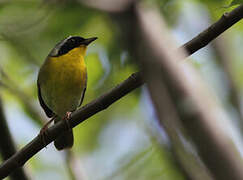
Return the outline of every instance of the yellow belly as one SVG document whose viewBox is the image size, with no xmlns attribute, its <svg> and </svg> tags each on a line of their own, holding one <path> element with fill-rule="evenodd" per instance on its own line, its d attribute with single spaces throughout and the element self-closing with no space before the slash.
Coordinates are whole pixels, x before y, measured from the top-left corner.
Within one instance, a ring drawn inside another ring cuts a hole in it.
<svg viewBox="0 0 243 180">
<path fill-rule="evenodd" d="M 60 57 L 52 57 L 46 60 L 40 71 L 39 78 L 41 94 L 44 101 L 47 106 L 56 114 L 60 116 L 64 116 L 67 111 L 74 111 L 80 104 L 81 99 L 83 91 L 86 85 L 86 75 L 87 77 L 86 67 L 82 56 L 75 56 L 72 54 L 68 54 Z"/>
</svg>

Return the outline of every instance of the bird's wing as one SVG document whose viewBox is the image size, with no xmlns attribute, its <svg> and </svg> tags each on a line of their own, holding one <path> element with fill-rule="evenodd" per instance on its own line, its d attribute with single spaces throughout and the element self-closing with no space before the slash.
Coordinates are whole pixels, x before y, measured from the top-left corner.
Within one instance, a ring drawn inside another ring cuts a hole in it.
<svg viewBox="0 0 243 180">
<path fill-rule="evenodd" d="M 81 100 L 79 106 L 80 107 L 84 99 L 85 94 L 87 86 L 87 73 L 86 75 L 85 82 L 85 86 L 82 92 Z"/>
<path fill-rule="evenodd" d="M 50 118 L 54 116 L 54 114 L 50 108 L 48 108 L 48 107 L 45 103 L 43 99 L 42 99 L 40 86 L 39 82 L 37 82 L 38 92 L 38 98 L 41 106 L 44 110 L 47 116 Z"/>
</svg>

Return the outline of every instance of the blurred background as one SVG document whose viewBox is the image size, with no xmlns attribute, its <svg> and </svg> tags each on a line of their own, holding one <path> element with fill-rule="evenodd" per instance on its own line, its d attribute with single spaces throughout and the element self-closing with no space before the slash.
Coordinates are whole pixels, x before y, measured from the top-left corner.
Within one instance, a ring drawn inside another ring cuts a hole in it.
<svg viewBox="0 0 243 180">
<path fill-rule="evenodd" d="M 39 68 L 52 48 L 56 43 L 70 35 L 78 35 L 86 38 L 95 36 L 99 39 L 88 48 L 86 59 L 88 71 L 88 85 L 83 105 L 100 96 L 124 80 L 131 74 L 139 70 L 137 63 L 129 51 L 129 44 L 124 37 L 124 29 L 116 21 L 119 15 L 101 8 L 97 8 L 80 0 L 51 0 L 47 1 L 41 0 L 24 0 L 12 1 L 0 0 L 0 95 L 2 99 L 2 106 L 14 141 L 19 149 L 32 140 L 38 133 L 47 118 L 38 103 L 36 82 Z M 159 124 L 145 85 L 120 100 L 104 111 L 97 114 L 74 128 L 75 141 L 72 150 L 65 152 L 58 152 L 51 143 L 26 163 L 25 169 L 29 177 L 36 180 L 49 179 L 115 180 L 124 180 L 137 179 L 141 180 L 152 179 L 180 180 L 187 179 L 171 148 L 171 143 L 165 131 Z M 207 47 L 190 56 L 186 61 L 191 61 L 201 74 L 212 90 L 217 96 L 219 101 L 230 116 L 231 122 L 223 122 L 226 130 L 236 144 L 239 151 L 243 152 L 241 138 L 242 124 L 241 107 L 243 80 L 242 42 L 243 24 L 239 22 Z M 229 11 L 235 7 L 226 7 L 232 1 L 224 0 L 145 0 L 148 6 L 156 6 L 164 17 L 179 46 L 190 40 L 218 19 L 224 12 Z M 181 136 L 181 140 L 188 154 L 201 162 L 194 147 L 186 137 Z"/>
</svg>

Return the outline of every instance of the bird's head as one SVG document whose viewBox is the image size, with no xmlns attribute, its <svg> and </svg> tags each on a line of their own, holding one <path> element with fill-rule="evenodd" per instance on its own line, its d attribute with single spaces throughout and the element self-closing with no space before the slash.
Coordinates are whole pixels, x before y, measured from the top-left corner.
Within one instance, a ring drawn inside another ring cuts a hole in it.
<svg viewBox="0 0 243 180">
<path fill-rule="evenodd" d="M 78 36 L 69 36 L 69 37 L 63 40 L 56 45 L 52 50 L 49 55 L 49 56 L 56 57 L 61 56 L 67 53 L 75 48 L 76 48 L 80 47 L 84 49 L 84 51 L 85 51 L 88 45 L 92 42 L 98 38 L 96 37 L 88 38 L 86 39 L 82 37 Z"/>
</svg>

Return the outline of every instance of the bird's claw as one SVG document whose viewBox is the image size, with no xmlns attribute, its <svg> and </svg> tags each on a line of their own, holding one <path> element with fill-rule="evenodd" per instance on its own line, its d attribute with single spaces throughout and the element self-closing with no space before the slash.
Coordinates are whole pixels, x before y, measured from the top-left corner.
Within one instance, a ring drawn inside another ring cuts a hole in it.
<svg viewBox="0 0 243 180">
<path fill-rule="evenodd" d="M 66 114 L 64 118 L 62 119 L 65 120 L 66 123 L 69 130 L 71 130 L 72 129 L 70 124 L 69 120 L 71 117 L 71 113 L 73 112 L 68 112 L 70 111 L 66 112 Z"/>
<path fill-rule="evenodd" d="M 54 120 L 56 116 L 54 117 L 45 124 L 41 129 L 39 133 L 39 134 L 41 137 L 43 143 L 46 148 L 47 145 L 46 140 L 46 136 L 48 136 L 48 135 L 47 131 L 48 127 L 53 120 L 54 122 Z"/>
</svg>

